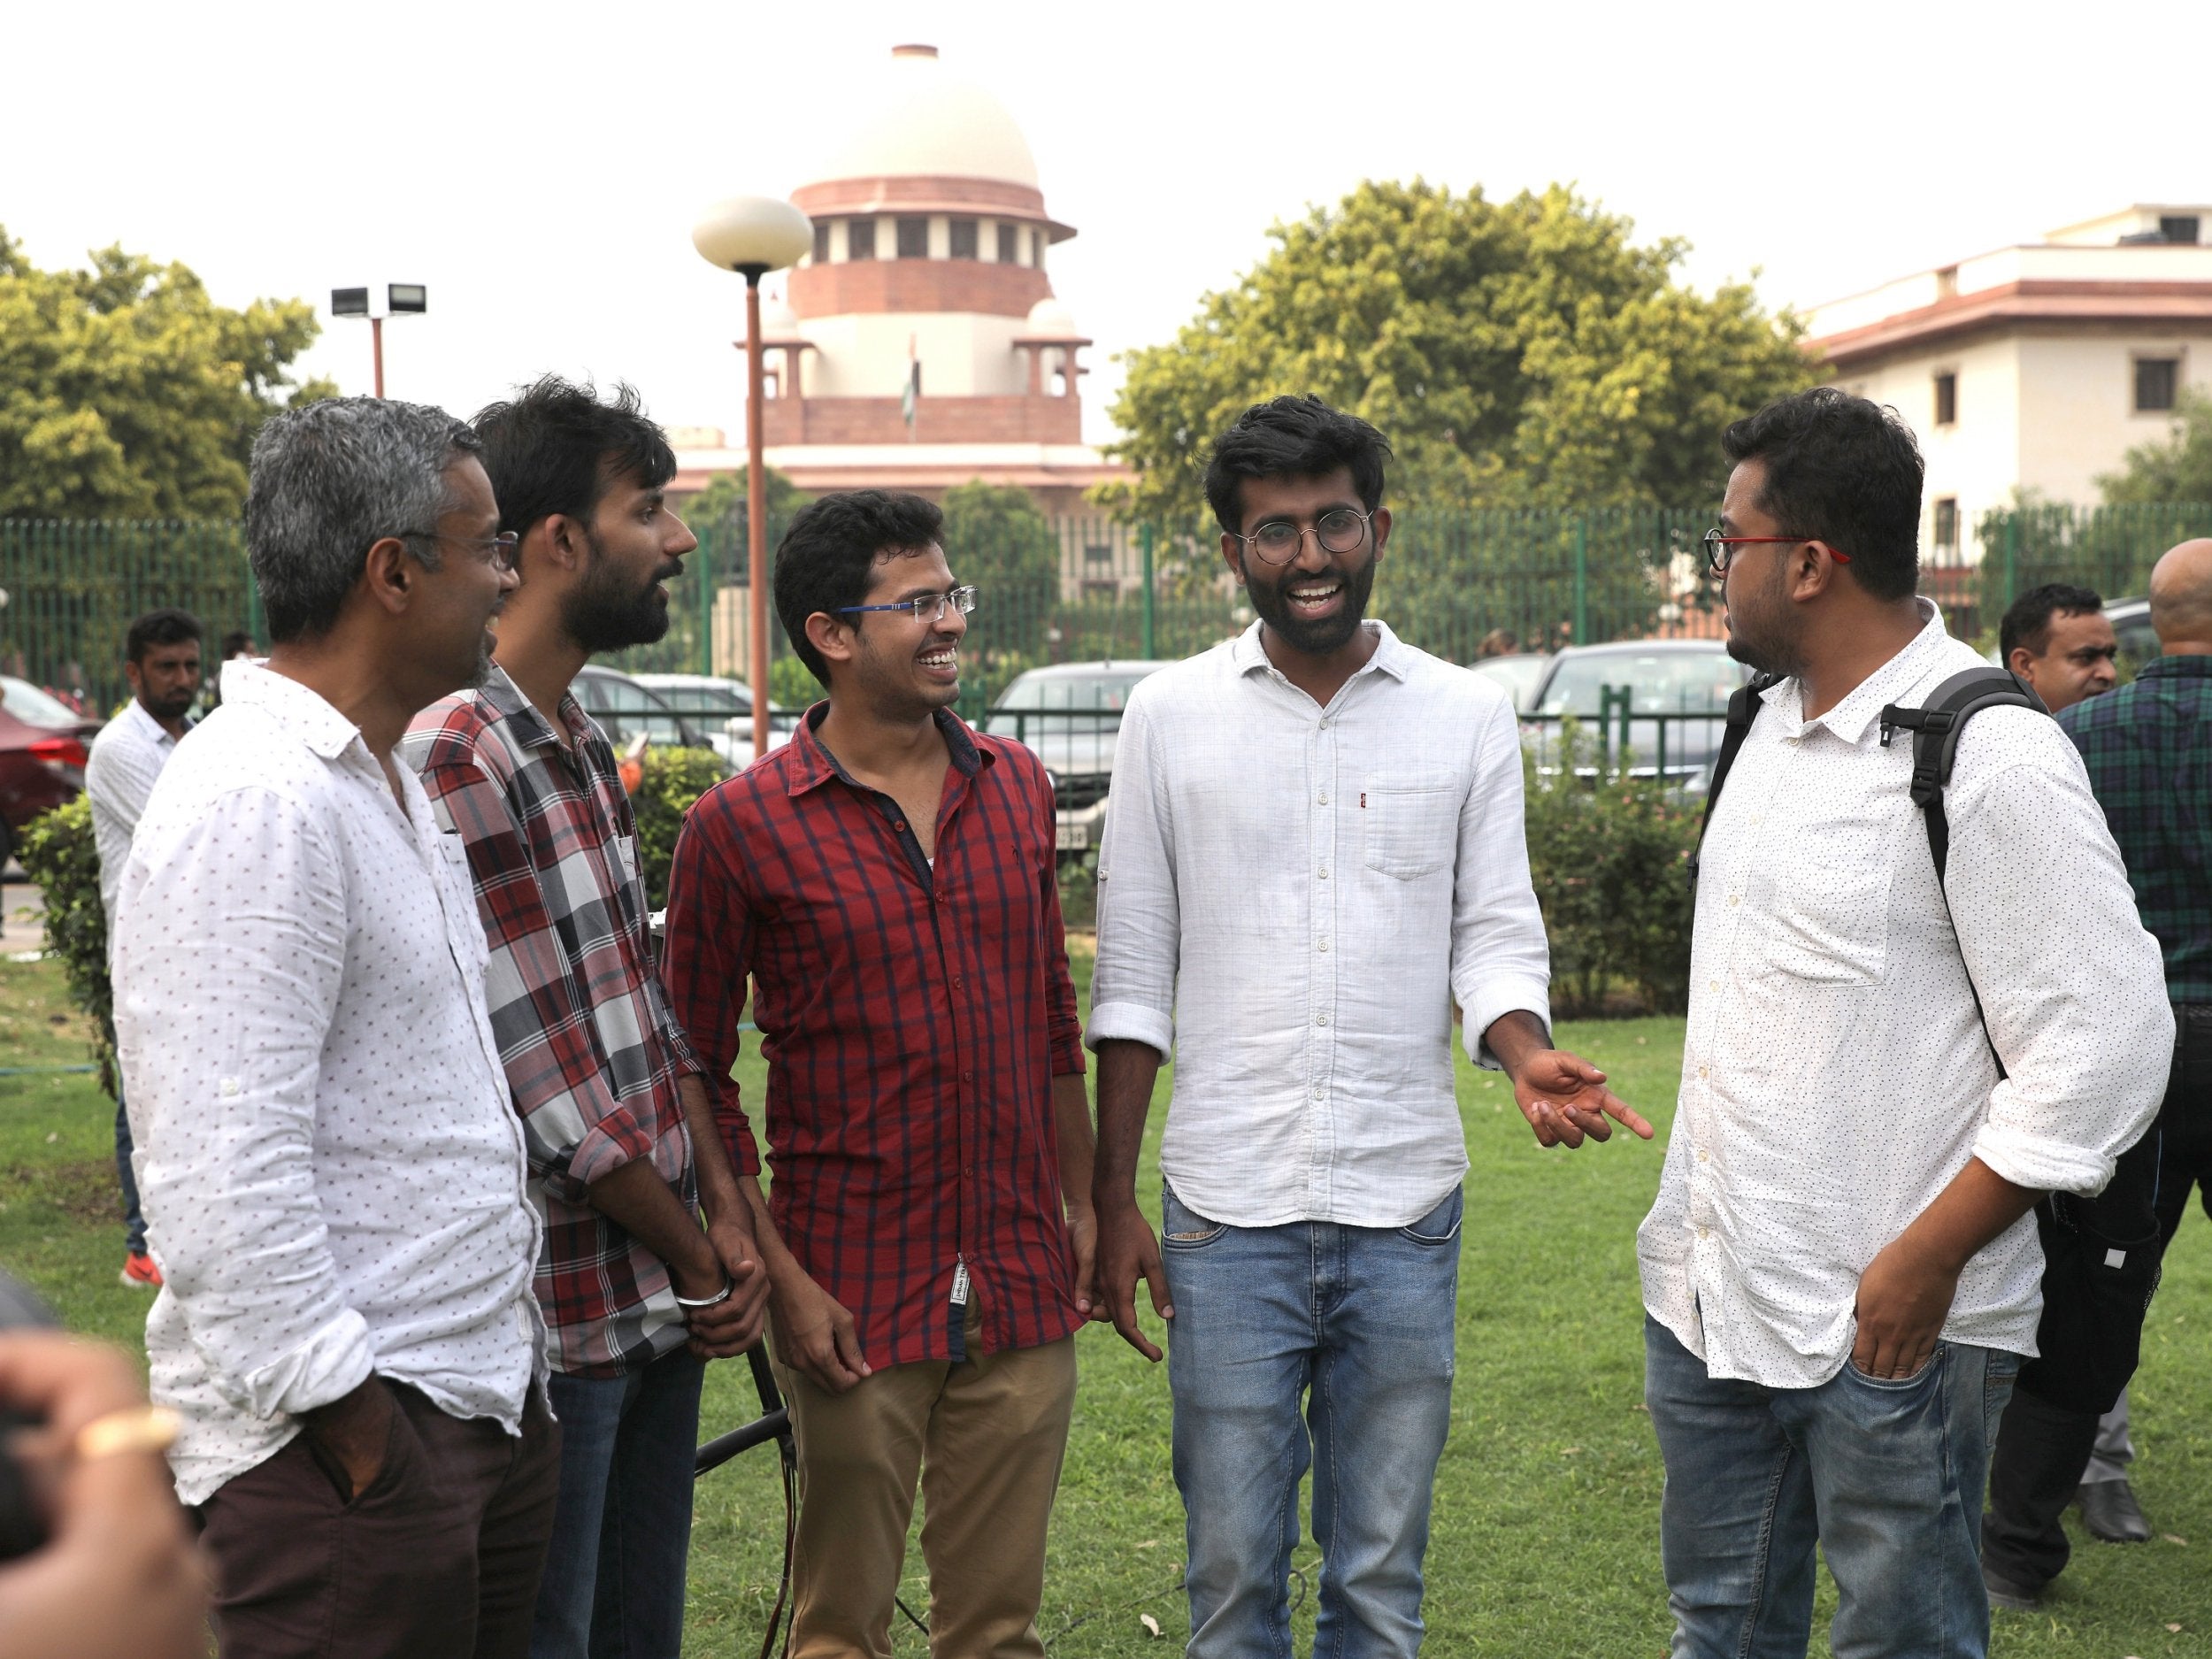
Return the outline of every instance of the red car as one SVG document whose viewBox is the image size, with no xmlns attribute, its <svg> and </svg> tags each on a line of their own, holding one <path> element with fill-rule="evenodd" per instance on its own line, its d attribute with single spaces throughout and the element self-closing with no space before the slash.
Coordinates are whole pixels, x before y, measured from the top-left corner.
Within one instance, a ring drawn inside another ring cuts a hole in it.
<svg viewBox="0 0 2212 1659">
<path fill-rule="evenodd" d="M 11 858 L 17 833 L 35 818 L 74 798 L 83 787 L 90 741 L 100 726 L 38 687 L 20 679 L 0 674 L 0 866 Z"/>
</svg>

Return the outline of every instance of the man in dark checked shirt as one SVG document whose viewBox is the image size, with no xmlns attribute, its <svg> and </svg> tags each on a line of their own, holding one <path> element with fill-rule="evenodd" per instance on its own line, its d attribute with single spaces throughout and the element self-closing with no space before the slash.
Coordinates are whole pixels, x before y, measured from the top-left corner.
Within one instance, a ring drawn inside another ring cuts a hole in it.
<svg viewBox="0 0 2212 1659">
<path fill-rule="evenodd" d="M 668 627 L 666 588 L 697 541 L 663 498 L 675 458 L 627 387 L 612 402 L 550 377 L 476 416 L 505 532 L 516 534 L 522 584 L 503 616 L 487 684 L 426 709 L 412 724 L 405 751 L 472 879 L 491 953 L 486 979 L 491 1023 L 530 1156 L 530 1191 L 546 1222 L 534 1287 L 549 1329 L 552 1402 L 564 1432 L 554 1537 L 533 1619 L 533 1659 L 677 1655 L 680 1647 L 703 1360 L 741 1351 L 757 1336 L 766 1291 L 746 1207 L 716 1132 L 697 1058 L 670 1016 L 654 966 L 631 812 L 608 741 L 569 691 L 590 655 L 660 639 Z"/>
<path fill-rule="evenodd" d="M 936 507 L 916 496 L 869 490 L 825 496 L 795 517 L 775 557 L 775 603 L 788 638 L 830 696 L 808 712 L 791 741 L 703 796 L 689 814 L 672 874 L 665 971 L 677 1012 L 718 1087 L 723 1131 L 749 1179 L 760 1157 L 730 1072 L 749 976 L 769 1076 L 764 1120 L 775 1179 L 757 1230 L 771 1286 L 771 1329 L 795 1427 L 801 1479 L 791 1655 L 799 1659 L 884 1654 L 918 1474 L 926 1500 L 933 1651 L 945 1659 L 1042 1655 L 1034 1621 L 1075 1384 L 1074 1333 L 1092 1310 L 1091 1135 L 1077 1012 L 1057 906 L 1052 788 L 1041 761 L 1020 743 L 974 733 L 952 714 L 972 590 L 956 586 Z"/>
<path fill-rule="evenodd" d="M 2133 887 L 2142 923 L 2161 944 L 2177 1039 L 2167 1091 L 2154 1125 L 2097 1202 L 2108 1236 L 2125 1237 L 2154 1221 L 2160 1252 L 2177 1231 L 2194 1187 L 2212 1214 L 2212 539 L 2193 539 L 2170 549 L 2154 567 L 2150 616 L 2163 649 L 2128 686 L 2063 709 L 2058 719 L 2078 749 Z M 2001 1422 L 1992 1467 L 1989 1515 L 1985 1525 L 1985 1576 L 1993 1602 L 2021 1609 L 2037 1605 L 2041 1589 L 2064 1568 L 2071 1551 L 2059 1518 L 2070 1501 L 2079 1501 L 2092 1532 L 2113 1542 L 2147 1541 L 2153 1533 L 2125 1478 L 2084 1481 L 2085 1465 L 2099 1427 L 2097 1415 L 2042 1398 L 2024 1371 Z"/>
</svg>

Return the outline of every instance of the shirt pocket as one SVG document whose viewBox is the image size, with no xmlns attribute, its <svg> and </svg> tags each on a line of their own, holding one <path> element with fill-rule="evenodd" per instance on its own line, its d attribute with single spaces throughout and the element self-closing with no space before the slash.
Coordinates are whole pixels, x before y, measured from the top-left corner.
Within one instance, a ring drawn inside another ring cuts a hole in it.
<svg viewBox="0 0 2212 1659">
<path fill-rule="evenodd" d="M 1823 825 L 1824 848 L 1801 849 L 1777 860 L 1768 908 L 1767 956 L 1773 968 L 1796 980 L 1824 984 L 1862 984 L 1880 979 L 1886 965 L 1894 843 L 1885 825 Z"/>
<path fill-rule="evenodd" d="M 1358 816 L 1363 833 L 1363 857 L 1368 870 L 1401 880 L 1415 880 L 1451 866 L 1457 850 L 1457 821 L 1465 790 L 1463 781 L 1447 772 L 1370 779 L 1363 787 L 1358 800 Z"/>
</svg>

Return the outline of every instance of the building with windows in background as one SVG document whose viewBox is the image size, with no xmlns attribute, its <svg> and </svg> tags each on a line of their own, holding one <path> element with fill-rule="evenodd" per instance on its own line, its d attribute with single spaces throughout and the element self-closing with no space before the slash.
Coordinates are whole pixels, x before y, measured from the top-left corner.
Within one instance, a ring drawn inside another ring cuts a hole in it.
<svg viewBox="0 0 2212 1659">
<path fill-rule="evenodd" d="M 2017 494 L 2084 506 L 2098 503 L 2097 476 L 2117 470 L 2130 448 L 2166 438 L 2182 391 L 2192 387 L 2212 391 L 2212 205 L 2135 205 L 2052 232 L 2038 242 L 2004 248 L 1813 308 L 1805 347 L 1825 364 L 1832 384 L 1895 408 L 1917 434 L 1927 465 L 1922 546 L 1932 565 L 1978 563 L 1975 525 L 1987 510 L 2012 505 Z"/>
<path fill-rule="evenodd" d="M 791 197 L 814 220 L 815 247 L 764 303 L 766 462 L 809 492 L 875 486 L 931 495 L 974 479 L 1025 488 L 1048 515 L 1085 512 L 1084 491 L 1126 472 L 1082 441 L 1081 353 L 1092 344 L 1051 288 L 1048 250 L 1077 233 L 1048 212 L 1026 138 L 996 96 L 942 64 L 934 46 L 902 45 L 856 86 L 849 107 L 859 112 L 837 148 Z M 676 428 L 680 490 L 699 489 L 717 472 L 743 469 L 744 449 L 717 429 Z"/>
</svg>

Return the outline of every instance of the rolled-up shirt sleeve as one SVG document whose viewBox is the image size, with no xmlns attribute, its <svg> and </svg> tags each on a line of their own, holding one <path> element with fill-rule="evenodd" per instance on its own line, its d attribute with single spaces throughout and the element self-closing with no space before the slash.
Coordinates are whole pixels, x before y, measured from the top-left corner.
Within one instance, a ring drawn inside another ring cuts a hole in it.
<svg viewBox="0 0 2212 1659">
<path fill-rule="evenodd" d="M 1450 979 L 1455 1000 L 1463 1011 L 1463 1039 L 1471 1060 L 1494 1070 L 1499 1064 L 1484 1042 L 1484 1035 L 1499 1017 L 1525 1010 L 1549 1029 L 1548 946 L 1541 914 L 1532 889 L 1526 848 L 1521 748 L 1512 709 L 1501 699 L 1478 733 L 1473 781 L 1460 811 L 1453 898 Z"/>
<path fill-rule="evenodd" d="M 1141 685 L 1132 693 L 1120 726 L 1098 865 L 1098 921 L 1092 1014 L 1085 1041 L 1094 1049 L 1108 1040 L 1142 1041 L 1165 1056 L 1172 1050 L 1180 924 L 1169 799 L 1155 751 L 1156 734 L 1147 714 L 1146 687 Z"/>
<path fill-rule="evenodd" d="M 167 1288 L 225 1395 L 260 1417 L 301 1413 L 339 1399 L 368 1378 L 374 1356 L 367 1324 L 343 1297 L 316 1183 L 318 1079 L 332 1010 L 343 993 L 349 923 L 343 863 L 313 814 L 279 791 L 250 787 L 219 795 L 210 810 L 128 869 L 115 959 L 116 1007 L 142 1203 Z"/>
<path fill-rule="evenodd" d="M 2046 743 L 2037 731 L 2029 758 L 1978 775 L 1964 742 L 1946 809 L 1952 833 L 1947 895 L 1963 957 L 1980 998 L 1991 1041 L 2008 1074 L 1994 1086 L 1973 1154 L 2003 1179 L 2032 1190 L 2095 1194 L 2109 1180 L 2116 1158 L 2146 1133 L 2158 1109 L 2171 1061 L 2174 1025 L 2157 941 L 2141 926 L 2125 869 L 2078 754 L 2054 725 Z M 1997 709 L 1978 718 L 2047 722 L 2042 716 Z"/>
</svg>

